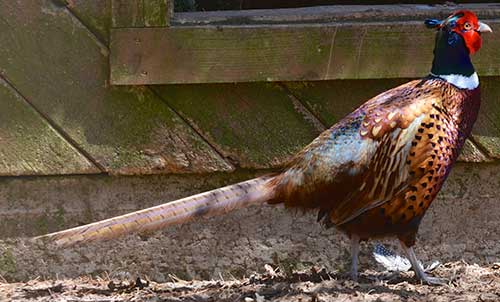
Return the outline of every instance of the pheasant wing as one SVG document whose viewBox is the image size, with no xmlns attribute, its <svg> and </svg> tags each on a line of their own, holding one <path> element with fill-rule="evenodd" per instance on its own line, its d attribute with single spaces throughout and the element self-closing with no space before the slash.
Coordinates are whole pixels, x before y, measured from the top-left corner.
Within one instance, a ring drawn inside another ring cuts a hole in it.
<svg viewBox="0 0 500 302">
<path fill-rule="evenodd" d="M 323 133 L 294 158 L 285 172 L 274 180 L 276 187 L 276 200 L 284 201 L 286 206 L 304 208 L 320 208 L 320 217 L 329 214 L 330 221 L 337 226 L 349 221 L 366 211 L 389 200 L 393 196 L 407 188 L 418 175 L 411 174 L 413 164 L 419 166 L 428 157 L 424 156 L 432 151 L 430 145 L 422 144 L 418 153 L 424 155 L 416 159 L 412 165 L 407 164 L 409 154 L 419 129 L 433 109 L 433 105 L 440 103 L 441 88 L 434 81 L 424 80 L 416 80 L 400 86 L 374 97 L 338 123 Z"/>
</svg>

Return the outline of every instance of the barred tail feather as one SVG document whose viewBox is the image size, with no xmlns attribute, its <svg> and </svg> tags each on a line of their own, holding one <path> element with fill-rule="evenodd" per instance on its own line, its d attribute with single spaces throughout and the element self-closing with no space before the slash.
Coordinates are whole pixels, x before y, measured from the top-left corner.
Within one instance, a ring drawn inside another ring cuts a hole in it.
<svg viewBox="0 0 500 302">
<path fill-rule="evenodd" d="M 59 246 L 66 246 L 100 240 L 107 240 L 131 233 L 154 231 L 171 225 L 180 224 L 197 218 L 224 214 L 236 209 L 265 202 L 273 197 L 274 191 L 269 183 L 273 176 L 265 176 L 195 195 L 164 204 L 85 225 L 33 238 L 56 242 Z"/>
</svg>

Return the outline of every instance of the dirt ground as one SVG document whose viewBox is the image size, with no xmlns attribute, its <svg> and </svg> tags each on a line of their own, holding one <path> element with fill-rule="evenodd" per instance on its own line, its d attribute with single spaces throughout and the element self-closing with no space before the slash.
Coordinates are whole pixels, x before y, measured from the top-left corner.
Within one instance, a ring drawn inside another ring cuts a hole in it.
<svg viewBox="0 0 500 302">
<path fill-rule="evenodd" d="M 0 301 L 55 301 L 96 302 L 139 301 L 194 301 L 198 302 L 213 301 L 243 301 L 247 302 L 282 301 L 302 301 L 306 302 L 333 301 L 470 301 L 493 302 L 500 301 L 500 263 L 482 267 L 461 261 L 440 265 L 431 274 L 450 280 L 447 286 L 432 286 L 424 285 L 413 279 L 413 272 L 379 272 L 368 270 L 361 273 L 359 284 L 349 280 L 347 275 L 313 268 L 307 271 L 286 273 L 266 265 L 264 274 L 256 274 L 244 279 L 200 281 L 185 281 L 172 276 L 171 282 L 156 283 L 141 279 L 131 280 L 111 279 L 105 276 L 94 278 L 86 277 L 62 280 L 33 280 L 26 283 L 0 283 Z"/>
</svg>

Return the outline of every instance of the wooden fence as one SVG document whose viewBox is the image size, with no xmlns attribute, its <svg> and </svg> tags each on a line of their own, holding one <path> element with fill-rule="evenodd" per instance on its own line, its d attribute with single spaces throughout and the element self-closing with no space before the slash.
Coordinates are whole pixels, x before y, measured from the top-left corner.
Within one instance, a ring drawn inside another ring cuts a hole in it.
<svg viewBox="0 0 500 302">
<path fill-rule="evenodd" d="M 391 5 L 378 7 L 354 6 L 228 12 L 200 12 L 171 14 L 171 2 L 166 0 L 144 1 L 1 1 L 0 7 L 0 176 L 27 175 L 197 173 L 278 167 L 327 127 L 367 99 L 408 79 L 425 75 L 429 69 L 432 49 L 432 33 L 420 24 L 424 18 L 446 16 L 457 7 L 438 6 Z M 474 61 L 481 76 L 484 103 L 479 121 L 461 159 L 473 162 L 490 162 L 500 158 L 500 73 L 499 38 L 484 35 L 484 46 Z M 500 28 L 500 4 L 470 4 L 464 6 L 474 10 L 498 32 Z"/>
</svg>

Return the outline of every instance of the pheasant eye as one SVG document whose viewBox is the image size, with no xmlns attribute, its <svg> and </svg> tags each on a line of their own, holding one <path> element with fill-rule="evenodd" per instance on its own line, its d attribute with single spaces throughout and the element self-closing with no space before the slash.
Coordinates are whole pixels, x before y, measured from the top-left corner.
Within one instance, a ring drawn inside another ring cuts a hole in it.
<svg viewBox="0 0 500 302">
<path fill-rule="evenodd" d="M 465 30 L 469 30 L 473 27 L 472 26 L 470 23 L 466 22 L 463 26 Z"/>
</svg>

